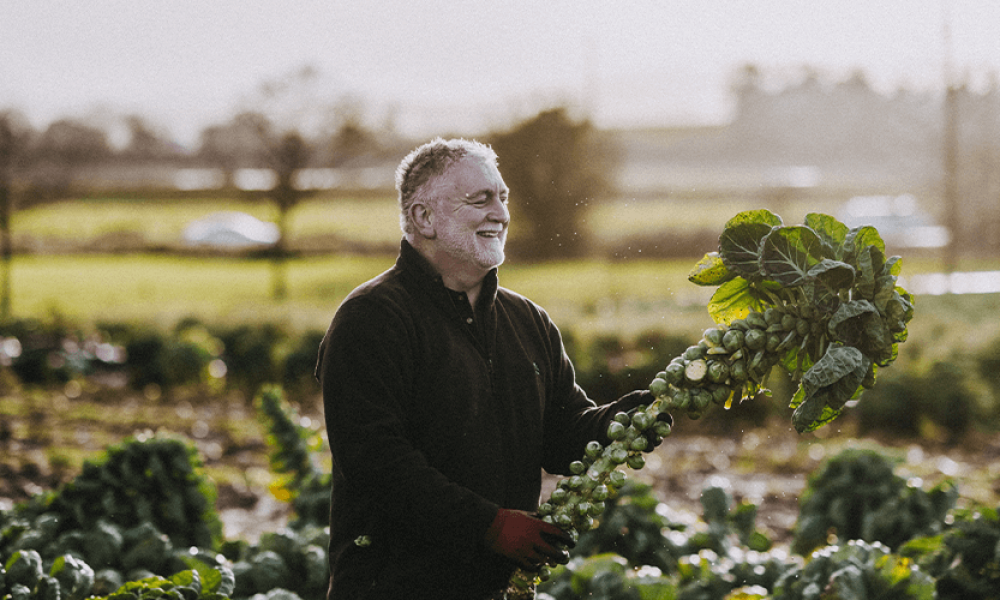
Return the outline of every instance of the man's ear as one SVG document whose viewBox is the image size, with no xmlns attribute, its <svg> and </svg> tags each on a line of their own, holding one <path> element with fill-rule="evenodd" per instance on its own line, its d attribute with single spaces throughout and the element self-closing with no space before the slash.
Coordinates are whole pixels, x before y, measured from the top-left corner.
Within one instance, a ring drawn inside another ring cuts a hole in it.
<svg viewBox="0 0 1000 600">
<path fill-rule="evenodd" d="M 418 202 L 411 205 L 410 209 L 411 213 L 411 219 L 418 233 L 423 237 L 429 239 L 433 239 L 436 237 L 435 224 L 435 216 L 432 208 L 423 202 Z"/>
</svg>

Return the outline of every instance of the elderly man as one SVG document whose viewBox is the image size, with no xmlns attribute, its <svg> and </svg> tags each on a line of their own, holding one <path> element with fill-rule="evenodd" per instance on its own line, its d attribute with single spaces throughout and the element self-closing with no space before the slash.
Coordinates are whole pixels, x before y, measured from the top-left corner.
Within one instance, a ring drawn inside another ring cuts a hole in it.
<svg viewBox="0 0 1000 600">
<path fill-rule="evenodd" d="M 436 139 L 413 150 L 398 167 L 396 177 L 404 236 L 395 266 L 354 290 L 338 308 L 320 349 L 316 373 L 322 385 L 326 423 L 333 459 L 330 560 L 331 580 L 328 598 L 337 600 L 425 598 L 475 600 L 501 597 L 514 568 L 537 569 L 543 562 L 566 561 L 565 549 L 574 543 L 565 533 L 535 516 L 541 485 L 541 470 L 564 475 L 590 439 L 606 440 L 605 431 L 614 414 L 652 401 L 648 391 L 638 391 L 599 407 L 578 386 L 558 330 L 544 310 L 522 296 L 498 286 L 497 268 L 503 261 L 509 223 L 508 194 L 492 148 L 474 141 Z"/>
</svg>

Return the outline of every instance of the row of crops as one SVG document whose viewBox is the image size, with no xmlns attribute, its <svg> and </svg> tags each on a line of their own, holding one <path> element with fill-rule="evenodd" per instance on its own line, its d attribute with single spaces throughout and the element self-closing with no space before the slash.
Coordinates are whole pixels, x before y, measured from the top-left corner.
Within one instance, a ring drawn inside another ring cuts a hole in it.
<svg viewBox="0 0 1000 600">
<path fill-rule="evenodd" d="M 300 398 L 317 393 L 312 371 L 322 331 L 292 332 L 276 324 L 243 325 L 227 327 L 185 319 L 168 328 L 126 323 L 106 323 L 88 328 L 62 319 L 22 319 L 0 323 L 0 368 L 26 386 L 53 386 L 110 373 L 119 375 L 132 389 L 152 389 L 163 395 L 194 386 L 211 390 L 234 389 L 251 399 L 264 382 L 279 382 L 290 397 Z M 1000 338 L 979 349 L 956 348 L 949 359 L 907 364 L 905 369 L 885 371 L 876 387 L 865 393 L 868 400 L 842 418 L 855 419 L 860 435 L 872 431 L 908 436 L 921 434 L 925 423 L 933 423 L 956 441 L 975 426 L 989 427 L 1000 412 Z M 594 398 L 616 398 L 636 388 L 638 382 L 648 382 L 673 358 L 682 354 L 695 340 L 654 331 L 628 337 L 610 333 L 581 341 L 569 327 L 563 332 L 581 384 Z M 781 407 L 776 403 L 746 403 L 728 412 L 711 406 L 713 425 L 743 428 L 761 425 Z M 792 382 L 776 369 L 769 385 L 779 397 L 789 395 Z"/>
<path fill-rule="evenodd" d="M 631 480 L 611 494 L 594 528 L 581 536 L 568 565 L 556 567 L 538 589 L 539 598 L 562 600 L 742 599 L 875 598 L 997 599 L 1000 588 L 1000 520 L 996 509 L 957 507 L 959 485 L 949 480 L 927 491 L 895 474 L 895 462 L 877 451 L 854 449 L 832 457 L 810 475 L 790 545 L 776 545 L 756 526 L 757 506 L 735 501 L 723 487 L 704 488 L 700 517 L 674 511 L 657 499 L 648 485 Z M 120 600 L 136 598 L 293 600 L 322 597 L 328 573 L 326 549 L 329 476 L 316 466 L 324 449 L 316 444 L 318 432 L 302 426 L 295 409 L 278 386 L 266 386 L 254 403 L 268 433 L 271 469 L 293 507 L 288 527 L 262 535 L 256 542 L 223 539 L 212 484 L 193 445 L 183 437 L 160 435 L 132 437 L 106 450 L 71 481 L 0 514 L 0 598 L 15 600 L 81 600 L 90 596 Z"/>
</svg>

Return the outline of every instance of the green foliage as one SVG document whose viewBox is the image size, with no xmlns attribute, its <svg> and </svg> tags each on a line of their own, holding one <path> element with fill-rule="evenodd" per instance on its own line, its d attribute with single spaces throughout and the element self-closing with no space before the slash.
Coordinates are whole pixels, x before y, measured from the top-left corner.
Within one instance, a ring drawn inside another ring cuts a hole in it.
<svg viewBox="0 0 1000 600">
<path fill-rule="evenodd" d="M 711 252 L 695 265 L 689 279 L 698 285 L 719 286 L 708 306 L 712 318 L 724 328 L 736 327 L 749 333 L 743 324 L 770 334 L 756 342 L 748 339 L 759 374 L 749 371 L 749 382 L 760 383 L 775 364 L 781 364 L 801 385 L 791 401 L 793 426 L 800 432 L 811 431 L 838 417 L 846 403 L 874 384 L 876 367 L 886 367 L 896 359 L 899 344 L 907 339 L 907 324 L 913 314 L 913 298 L 896 283 L 901 265 L 899 257 L 885 258 L 885 245 L 873 227 L 848 228 L 829 215 L 809 214 L 801 226 L 784 226 L 780 217 L 764 209 L 739 213 L 727 222 L 719 241 L 719 252 Z M 778 311 L 780 318 L 763 320 L 764 314 Z"/>
<path fill-rule="evenodd" d="M 245 390 L 252 396 L 266 383 L 278 382 L 280 377 L 280 356 L 283 345 L 288 343 L 289 335 L 280 327 L 274 324 L 265 323 L 256 325 L 241 325 L 230 328 L 214 328 L 213 332 L 223 345 L 222 357 L 227 367 L 227 378 L 229 384 Z"/>
<path fill-rule="evenodd" d="M 806 600 L 824 598 L 840 600 L 930 600 L 934 597 L 934 583 L 931 577 L 922 571 L 910 560 L 890 553 L 886 547 L 876 542 L 871 544 L 856 539 L 843 546 L 829 546 L 815 552 L 804 566 L 794 568 L 784 573 L 775 586 L 773 600 Z"/>
<path fill-rule="evenodd" d="M 702 493 L 703 520 L 699 521 L 676 514 L 654 497 L 650 486 L 630 480 L 611 497 L 597 527 L 581 535 L 568 566 L 554 568 L 550 580 L 540 585 L 539 590 L 558 600 L 656 598 L 712 599 L 721 597 L 739 588 L 751 586 L 770 588 L 791 563 L 780 553 L 769 553 L 771 542 L 755 528 L 756 507 L 748 504 L 735 505 L 728 492 L 718 487 L 707 487 Z"/>
<path fill-rule="evenodd" d="M 167 390 L 172 387 L 209 382 L 210 377 L 208 367 L 211 362 L 219 357 L 223 349 L 221 341 L 210 333 L 206 327 L 194 320 L 180 321 L 171 333 L 167 334 L 155 328 L 143 326 L 121 328 L 119 335 L 125 346 L 127 357 L 126 368 L 132 385 L 140 389 L 151 383 Z"/>
<path fill-rule="evenodd" d="M 61 490 L 53 500 L 48 510 L 64 518 L 63 527 L 87 530 L 97 527 L 102 519 L 126 529 L 148 523 L 167 536 L 177 546 L 213 547 L 221 536 L 221 524 L 214 506 L 215 492 L 213 484 L 204 475 L 200 458 L 195 447 L 180 437 L 158 434 L 153 436 L 138 436 L 108 448 L 102 458 L 84 464 L 83 472 Z"/>
<path fill-rule="evenodd" d="M 952 444 L 957 443 L 978 423 L 984 422 L 988 416 L 970 385 L 970 372 L 963 370 L 958 362 L 943 360 L 934 362 L 925 370 L 912 369 L 903 373 L 894 373 L 883 378 L 878 386 L 866 392 L 865 401 L 858 405 L 856 412 L 859 434 L 864 435 L 875 431 L 913 437 L 926 434 L 928 425 L 943 432 L 944 441 Z"/>
<path fill-rule="evenodd" d="M 803 555 L 829 543 L 831 534 L 842 542 L 850 540 L 878 541 L 894 549 L 913 537 L 937 533 L 942 529 L 946 513 L 956 504 L 958 489 L 950 482 L 945 482 L 928 492 L 909 486 L 905 480 L 894 473 L 894 463 L 874 450 L 848 449 L 827 461 L 810 476 L 800 500 L 800 511 L 792 547 L 795 552 Z"/>
<path fill-rule="evenodd" d="M 242 545 L 234 557 L 232 568 L 235 578 L 234 598 L 243 598 L 266 593 L 277 588 L 281 588 L 305 598 L 322 597 L 327 587 L 329 579 L 329 567 L 326 549 L 330 536 L 324 528 L 315 526 L 304 526 L 296 529 L 287 528 L 274 532 L 264 533 L 256 545 Z"/>
<path fill-rule="evenodd" d="M 941 600 L 995 600 L 1000 597 L 1000 520 L 997 509 L 977 508 L 952 511 L 953 523 L 941 534 L 912 540 L 901 548 L 900 553 L 917 561 L 922 569 L 936 579 L 937 597 Z"/>
<path fill-rule="evenodd" d="M 83 560 L 93 569 L 112 569 L 125 573 L 138 569 L 164 573 L 177 566 L 177 554 L 190 547 L 213 548 L 221 538 L 221 524 L 214 506 L 214 487 L 202 473 L 196 449 L 181 439 L 165 436 L 132 438 L 109 448 L 99 460 L 85 463 L 81 474 L 56 492 L 37 496 L 0 520 L 0 558 L 24 550 L 36 551 L 45 561 L 68 555 Z"/>
<path fill-rule="evenodd" d="M 314 462 L 314 457 L 323 447 L 323 441 L 318 430 L 302 426 L 297 413 L 285 398 L 283 390 L 280 386 L 272 385 L 263 388 L 253 402 L 267 433 L 266 440 L 271 450 L 269 457 L 272 471 L 285 476 L 272 485 L 272 492 L 280 499 L 291 502 L 297 518 L 295 526 L 312 524 L 321 526 L 329 523 L 331 475 L 318 467 Z"/>
</svg>

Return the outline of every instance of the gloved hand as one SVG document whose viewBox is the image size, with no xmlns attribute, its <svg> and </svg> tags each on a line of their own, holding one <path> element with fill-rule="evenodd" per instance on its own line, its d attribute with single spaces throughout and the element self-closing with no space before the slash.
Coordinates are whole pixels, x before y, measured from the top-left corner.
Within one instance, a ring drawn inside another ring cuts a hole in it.
<svg viewBox="0 0 1000 600">
<path fill-rule="evenodd" d="M 647 407 L 657 398 L 648 390 L 637 390 L 627 394 L 619 399 L 615 402 L 616 408 L 613 414 L 610 415 L 609 424 L 617 412 L 624 412 L 630 415 L 634 414 L 638 409 Z M 642 435 L 647 439 L 647 445 L 646 452 L 651 451 L 661 444 L 663 438 L 657 434 L 653 425 L 642 431 Z M 664 422 L 673 427 L 673 420 L 671 415 L 665 411 L 658 413 L 656 421 Z"/>
<path fill-rule="evenodd" d="M 566 564 L 570 557 L 564 548 L 572 548 L 575 544 L 572 538 L 557 526 L 546 522 L 524 511 L 501 508 L 486 533 L 485 540 L 487 547 L 493 551 L 509 559 L 523 569 L 536 572 L 543 564 L 552 563 Z"/>
</svg>

